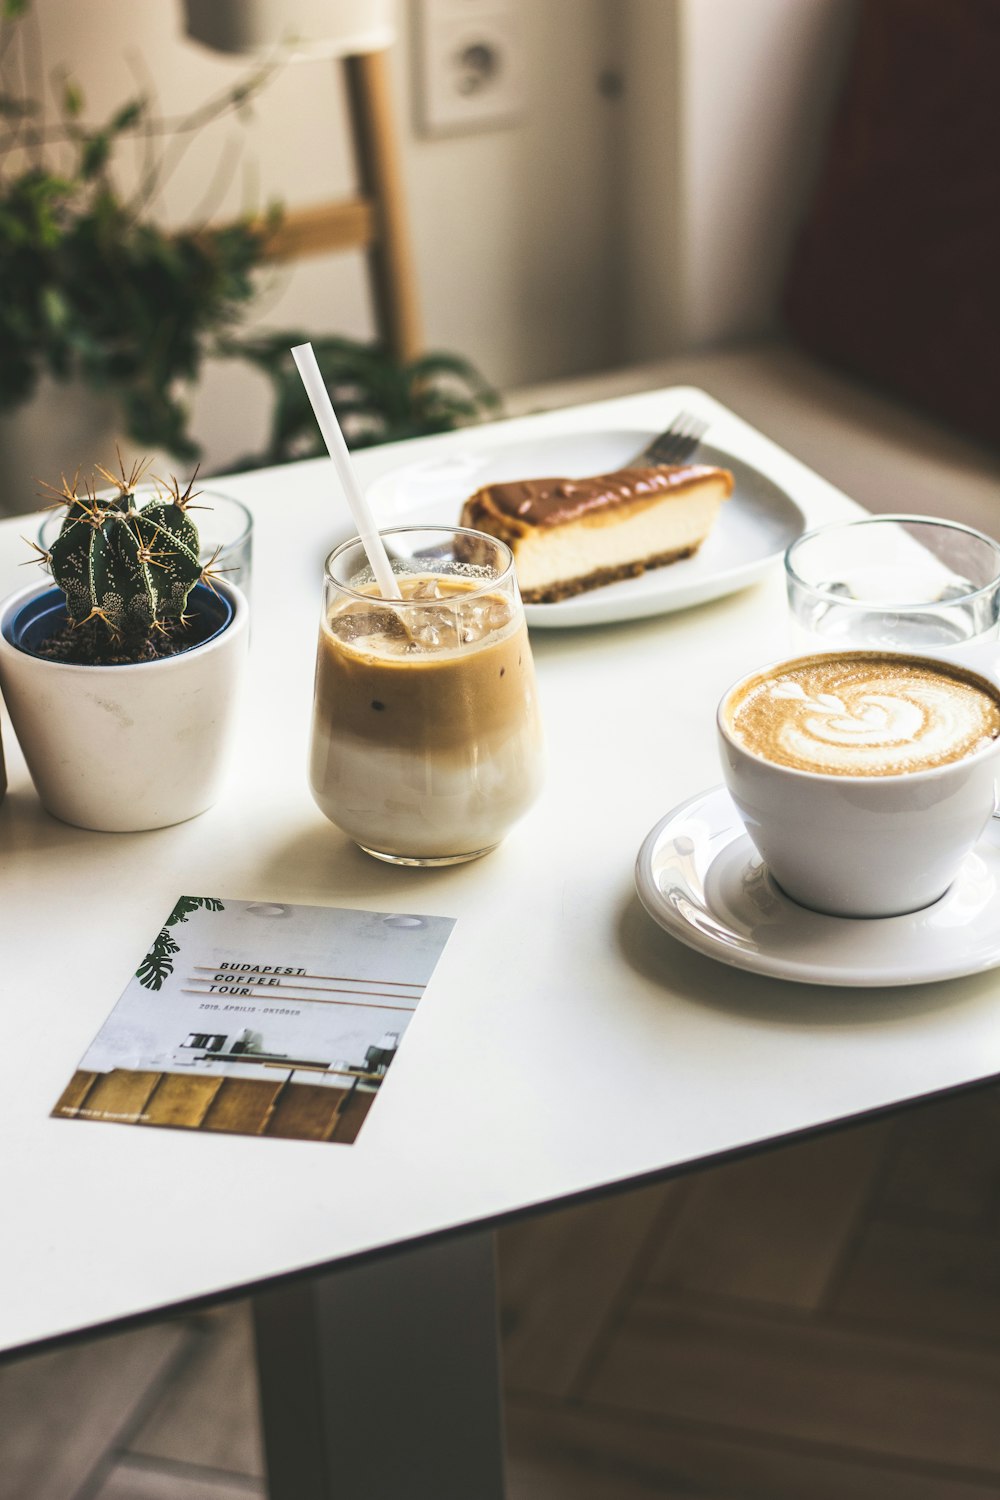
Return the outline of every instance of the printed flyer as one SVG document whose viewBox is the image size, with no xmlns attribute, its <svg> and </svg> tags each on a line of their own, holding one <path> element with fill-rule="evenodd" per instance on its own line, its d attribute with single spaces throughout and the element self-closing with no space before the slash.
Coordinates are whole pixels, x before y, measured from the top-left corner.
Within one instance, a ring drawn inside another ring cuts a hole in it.
<svg viewBox="0 0 1000 1500">
<path fill-rule="evenodd" d="M 453 918 L 181 896 L 153 941 L 134 975 L 52 1112 L 55 1117 L 353 1144 L 396 1055 L 406 1029 L 454 925 Z"/>
</svg>

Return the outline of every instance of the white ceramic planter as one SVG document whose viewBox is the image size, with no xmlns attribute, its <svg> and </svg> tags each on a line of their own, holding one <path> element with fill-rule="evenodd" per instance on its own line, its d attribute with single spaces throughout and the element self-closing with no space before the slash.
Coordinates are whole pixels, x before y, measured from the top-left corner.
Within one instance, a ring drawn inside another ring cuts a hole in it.
<svg viewBox="0 0 1000 1500">
<path fill-rule="evenodd" d="M 50 376 L 42 376 L 32 399 L 0 415 L 0 514 L 11 515 L 34 511 L 52 499 L 44 495 L 43 482 L 58 486 L 61 474 L 89 474 L 96 463 L 115 463 L 115 442 L 120 432 L 120 417 L 111 398 L 95 393 L 78 381 L 58 382 Z"/>
<path fill-rule="evenodd" d="M 59 486 L 62 475 L 90 476 L 98 464 L 116 469 L 116 448 L 120 448 L 127 464 L 142 456 L 152 473 L 170 477 L 178 462 L 164 451 L 145 448 L 137 454 L 132 440 L 123 435 L 121 411 L 112 397 L 94 392 L 78 378 L 62 381 L 43 375 L 31 400 L 0 414 L 0 516 L 33 512 L 51 501 L 43 485 Z"/>
<path fill-rule="evenodd" d="M 15 732 L 42 803 L 53 816 L 80 827 L 111 832 L 147 830 L 185 821 L 207 809 L 217 797 L 235 730 L 238 699 L 248 643 L 249 608 L 242 594 L 228 583 L 215 585 L 235 609 L 230 623 L 217 636 L 172 658 L 137 665 L 95 666 L 68 665 L 37 658 L 11 644 L 12 621 L 27 602 L 53 588 L 49 580 L 8 597 L 0 609 L 0 683 Z"/>
</svg>

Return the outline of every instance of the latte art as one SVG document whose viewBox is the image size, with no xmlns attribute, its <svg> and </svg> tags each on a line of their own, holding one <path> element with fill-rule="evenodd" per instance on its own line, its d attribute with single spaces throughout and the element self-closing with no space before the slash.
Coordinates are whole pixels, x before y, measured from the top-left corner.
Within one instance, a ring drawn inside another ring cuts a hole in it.
<svg viewBox="0 0 1000 1500">
<path fill-rule="evenodd" d="M 922 659 L 865 653 L 848 653 L 805 658 L 749 680 L 727 709 L 727 724 L 734 739 L 748 750 L 778 764 L 823 774 L 882 776 L 925 770 L 961 759 L 1000 737 L 1000 697 L 962 669 Z"/>
</svg>

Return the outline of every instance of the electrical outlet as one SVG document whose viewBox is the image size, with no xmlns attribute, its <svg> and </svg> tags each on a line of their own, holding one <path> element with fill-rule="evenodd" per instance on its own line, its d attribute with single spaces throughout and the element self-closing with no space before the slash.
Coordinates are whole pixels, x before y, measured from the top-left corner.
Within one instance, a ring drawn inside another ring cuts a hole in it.
<svg viewBox="0 0 1000 1500">
<path fill-rule="evenodd" d="M 450 134 L 514 123 L 524 112 L 519 0 L 421 0 L 417 32 L 420 126 L 424 134 Z"/>
</svg>

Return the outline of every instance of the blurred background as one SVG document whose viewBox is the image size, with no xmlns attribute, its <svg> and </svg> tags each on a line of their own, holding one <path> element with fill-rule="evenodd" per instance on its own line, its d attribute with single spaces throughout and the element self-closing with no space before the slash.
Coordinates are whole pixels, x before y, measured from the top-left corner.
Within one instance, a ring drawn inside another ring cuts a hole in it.
<svg viewBox="0 0 1000 1500">
<path fill-rule="evenodd" d="M 302 336 L 315 341 L 342 418 L 356 445 L 664 385 L 697 384 L 872 510 L 924 510 L 997 530 L 1000 154 L 998 0 L 141 0 L 0 0 L 0 514 L 35 510 L 39 482 L 123 450 L 208 476 L 306 454 L 315 436 L 285 351 Z M 1000 1494 L 997 1091 L 983 1089 L 848 1131 L 504 1228 L 499 1238 L 512 1500 L 633 1500 L 714 1495 L 719 1500 L 983 1500 Z M 248 1308 L 239 1304 L 36 1355 L 0 1371 L 0 1492 L 17 1500 L 226 1500 L 265 1494 Z"/>
<path fill-rule="evenodd" d="M 332 0 L 85 0 L 4 0 L 0 68 L 3 99 L 0 222 L 0 454 L 4 454 L 1 509 L 32 509 L 27 477 L 85 463 L 80 430 L 154 441 L 162 431 L 124 433 L 119 386 L 146 381 L 149 371 L 104 366 L 52 386 L 44 377 L 33 401 L 8 376 L 14 332 L 36 351 L 87 296 L 78 289 L 53 302 L 53 252 L 10 194 L 27 171 L 69 174 L 77 190 L 54 205 L 60 234 L 93 211 L 94 192 L 112 191 L 130 221 L 175 233 L 281 216 L 286 240 L 258 243 L 234 271 L 250 283 L 228 308 L 226 334 L 245 338 L 287 331 L 368 342 L 380 334 L 368 249 L 326 248 L 351 226 L 331 210 L 352 201 L 373 172 L 346 52 L 374 46 L 386 93 L 375 104 L 390 153 L 395 269 L 406 303 L 396 360 L 435 350 L 459 357 L 501 395 L 770 335 L 780 326 L 779 293 L 810 186 L 815 179 L 858 10 L 853 0 Z M 200 326 L 191 369 L 157 374 L 184 409 L 184 438 L 210 475 L 264 459 L 277 385 L 253 360 L 211 357 L 220 331 Z M 109 281 L 104 326 L 86 308 L 70 350 L 48 351 L 72 375 L 97 342 L 121 337 L 130 296 L 149 303 L 138 325 L 154 344 L 181 302 L 178 283 Z M 489 414 L 481 384 L 456 377 L 473 415 Z M 19 247 L 33 279 L 21 289 L 10 262 Z M 82 162 L 90 141 L 103 133 L 102 159 Z M 270 450 L 270 461 L 292 456 L 295 444 Z M 247 89 L 242 105 L 226 105 L 227 95 Z M 374 241 L 385 224 L 375 203 Z M 35 327 L 23 321 L 37 301 Z"/>
</svg>

